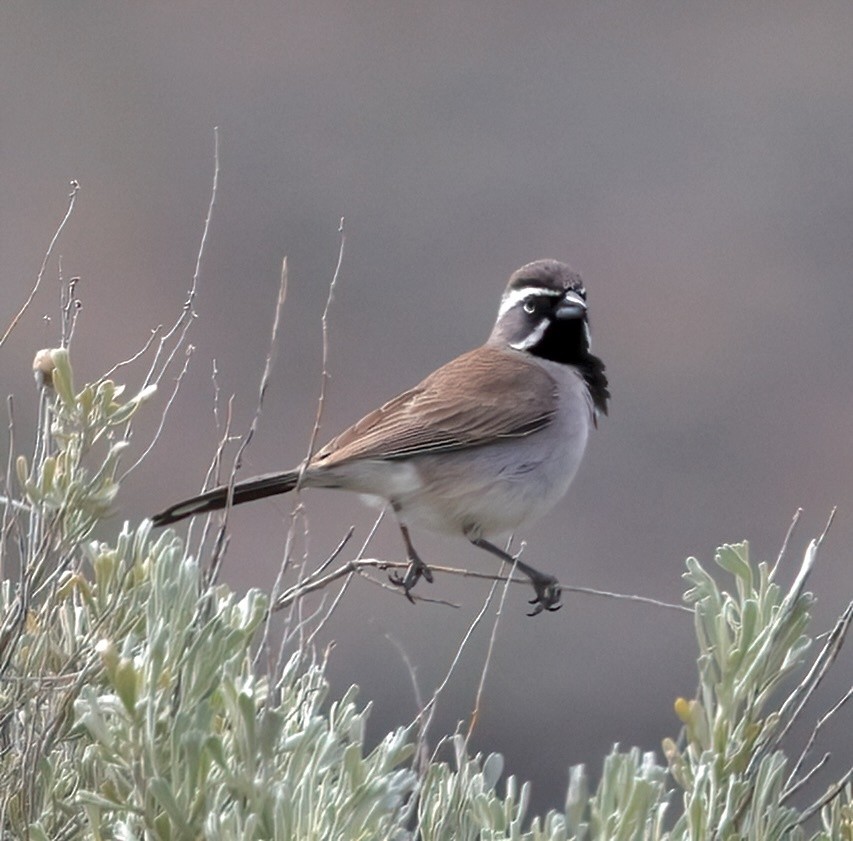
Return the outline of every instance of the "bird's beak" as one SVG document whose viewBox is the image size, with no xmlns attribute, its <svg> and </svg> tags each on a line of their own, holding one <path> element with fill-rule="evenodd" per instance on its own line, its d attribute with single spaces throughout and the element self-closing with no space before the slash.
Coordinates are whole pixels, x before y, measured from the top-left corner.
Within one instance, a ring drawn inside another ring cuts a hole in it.
<svg viewBox="0 0 853 841">
<path fill-rule="evenodd" d="M 581 317 L 585 315 L 587 308 L 585 300 L 577 293 L 571 290 L 567 290 L 564 294 L 556 310 L 556 317 L 559 319 L 569 319 Z"/>
</svg>

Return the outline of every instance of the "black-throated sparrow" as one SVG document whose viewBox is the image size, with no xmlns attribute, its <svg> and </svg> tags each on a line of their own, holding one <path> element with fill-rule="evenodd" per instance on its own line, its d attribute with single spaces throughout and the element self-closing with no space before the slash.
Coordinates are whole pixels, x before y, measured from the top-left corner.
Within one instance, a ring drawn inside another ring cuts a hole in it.
<svg viewBox="0 0 853 841">
<path fill-rule="evenodd" d="M 560 261 L 541 260 L 525 265 L 510 276 L 492 332 L 485 344 L 448 362 L 417 385 L 373 411 L 325 445 L 307 463 L 289 471 L 266 474 L 212 490 L 174 505 L 151 519 L 159 527 L 192 516 L 303 487 L 340 488 L 391 504 L 406 546 L 409 565 L 406 575 L 392 578 L 408 595 L 421 576 L 432 582 L 432 574 L 412 545 L 408 526 L 417 524 L 436 531 L 464 535 L 470 542 L 513 564 L 530 579 L 535 589 L 533 614 L 559 608 L 560 590 L 557 579 L 523 563 L 486 540 L 484 536 L 508 531 L 547 512 L 565 494 L 580 464 L 590 429 L 600 413 L 606 413 L 609 395 L 603 362 L 590 352 L 586 294 L 581 277 Z"/>
</svg>

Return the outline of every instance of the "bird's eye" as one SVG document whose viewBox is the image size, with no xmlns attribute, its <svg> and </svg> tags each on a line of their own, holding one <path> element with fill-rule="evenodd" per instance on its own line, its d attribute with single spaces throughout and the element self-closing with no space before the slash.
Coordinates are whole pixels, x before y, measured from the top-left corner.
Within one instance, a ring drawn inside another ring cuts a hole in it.
<svg viewBox="0 0 853 841">
<path fill-rule="evenodd" d="M 524 302 L 523 307 L 524 311 L 529 314 L 534 314 L 537 309 L 536 303 L 533 299 L 529 299 Z"/>
</svg>

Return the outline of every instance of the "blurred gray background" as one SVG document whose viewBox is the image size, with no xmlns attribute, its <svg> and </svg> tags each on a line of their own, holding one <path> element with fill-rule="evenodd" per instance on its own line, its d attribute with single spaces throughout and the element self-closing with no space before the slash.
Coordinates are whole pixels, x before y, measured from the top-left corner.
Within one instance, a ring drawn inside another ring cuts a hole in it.
<svg viewBox="0 0 853 841">
<path fill-rule="evenodd" d="M 294 465 L 306 450 L 319 392 L 322 347 L 320 317 L 337 256 L 339 217 L 346 216 L 347 244 L 330 323 L 330 379 L 323 439 L 487 335 L 508 273 L 535 257 L 563 258 L 584 274 L 590 297 L 594 349 L 607 363 L 614 398 L 569 495 L 547 520 L 525 529 L 526 560 L 569 583 L 678 601 L 684 558 L 693 553 L 709 564 L 717 544 L 749 538 L 756 557 L 774 559 L 796 507 L 805 509 L 783 580 L 836 504 L 840 513 L 811 584 L 819 594 L 818 629 L 828 626 L 850 598 L 853 533 L 853 293 L 853 6 L 849 2 L 433 3 L 54 3 L 29 1 L 0 7 L 0 310 L 4 326 L 26 297 L 65 205 L 69 178 L 82 183 L 78 207 L 58 249 L 65 277 L 79 275 L 82 310 L 72 354 L 79 379 L 92 379 L 142 346 L 154 325 L 173 322 L 189 288 L 211 184 L 214 125 L 220 127 L 222 173 L 191 334 L 196 354 L 159 446 L 123 489 L 115 522 L 142 517 L 198 490 L 217 442 L 212 367 L 224 398 L 234 393 L 234 431 L 246 430 L 254 409 L 283 255 L 289 259 L 290 281 L 273 381 L 243 474 Z M 528 620 L 525 588 L 513 588 L 502 618 L 473 749 L 503 751 L 509 772 L 534 780 L 535 808 L 561 807 L 569 764 L 584 762 L 595 772 L 612 741 L 653 749 L 679 729 L 671 702 L 695 689 L 694 642 L 690 617 L 630 603 L 567 594 L 562 612 Z M 412 661 L 425 695 L 439 682 L 488 585 L 439 576 L 428 592 L 461 606 L 418 605 L 357 580 L 323 633 L 336 690 L 357 680 L 373 706 L 374 737 L 418 710 L 400 646 Z M 224 576 L 236 588 L 273 585 L 292 508 L 286 497 L 235 512 Z M 3 352 L 4 393 L 15 393 L 20 449 L 36 410 L 29 366 L 35 349 L 57 343 L 57 262 L 52 263 L 39 296 Z M 374 516 L 348 495 L 306 493 L 310 559 L 324 559 L 350 523 L 363 541 Z M 440 704 L 434 733 L 448 732 L 472 707 L 490 628 L 480 628 Z M 426 560 L 493 571 L 493 560 L 461 542 L 418 533 L 415 542 Z M 847 711 L 818 747 L 835 750 L 836 770 L 850 758 L 852 729 Z M 399 534 L 385 523 L 369 554 L 400 559 Z M 849 653 L 810 716 L 850 686 Z M 147 413 L 153 422 L 167 397 L 163 392 Z"/>
</svg>

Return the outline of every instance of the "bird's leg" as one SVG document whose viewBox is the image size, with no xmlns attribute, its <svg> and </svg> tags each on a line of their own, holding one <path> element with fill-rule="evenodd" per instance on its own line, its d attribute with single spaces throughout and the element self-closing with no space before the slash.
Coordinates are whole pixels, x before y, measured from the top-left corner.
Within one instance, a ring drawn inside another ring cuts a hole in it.
<svg viewBox="0 0 853 841">
<path fill-rule="evenodd" d="M 535 597 L 530 600 L 530 604 L 535 605 L 529 616 L 534 616 L 544 610 L 553 611 L 560 609 L 561 588 L 557 579 L 553 576 L 541 572 L 530 566 L 491 543 L 480 537 L 469 534 L 468 538 L 472 544 L 495 555 L 516 568 L 530 579 L 535 591 Z"/>
<path fill-rule="evenodd" d="M 431 570 L 419 556 L 413 546 L 408 529 L 404 524 L 398 523 L 406 548 L 409 565 L 404 576 L 396 572 L 389 575 L 391 582 L 403 588 L 404 593 L 411 603 L 415 603 L 410 591 L 422 577 L 432 584 L 433 578 Z"/>
</svg>

